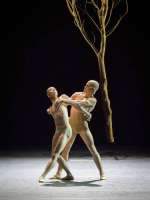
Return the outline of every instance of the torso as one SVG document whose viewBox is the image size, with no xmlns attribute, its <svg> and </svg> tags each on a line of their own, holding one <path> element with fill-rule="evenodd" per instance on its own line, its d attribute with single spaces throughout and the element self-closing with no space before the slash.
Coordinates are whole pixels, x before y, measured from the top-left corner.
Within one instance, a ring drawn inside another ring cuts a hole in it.
<svg viewBox="0 0 150 200">
<path fill-rule="evenodd" d="M 53 117 L 56 128 L 56 132 L 61 132 L 61 131 L 66 129 L 69 128 L 70 128 L 69 120 L 68 115 L 68 111 L 66 106 L 62 104 L 60 106 L 56 111 L 57 105 L 57 100 L 56 100 L 51 107 L 51 114 Z"/>
<path fill-rule="evenodd" d="M 80 132 L 88 129 L 88 124 L 83 115 L 83 113 L 72 106 L 70 112 L 70 117 L 69 121 L 74 133 L 80 133 Z M 84 100 L 85 98 L 84 94 L 82 93 L 84 92 L 78 92 L 78 94 L 77 92 L 75 96 L 74 94 L 73 100 Z M 91 112 L 93 110 L 92 107 L 83 107 L 89 112 Z M 93 109 L 95 106 L 96 105 L 93 105 Z"/>
</svg>

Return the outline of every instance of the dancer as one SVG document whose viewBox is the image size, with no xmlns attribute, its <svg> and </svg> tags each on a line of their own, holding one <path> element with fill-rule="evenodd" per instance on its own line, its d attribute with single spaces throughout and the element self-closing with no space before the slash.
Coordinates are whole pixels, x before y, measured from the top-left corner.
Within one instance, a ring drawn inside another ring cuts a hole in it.
<svg viewBox="0 0 150 200">
<path fill-rule="evenodd" d="M 70 150 L 72 146 L 77 135 L 78 133 L 82 139 L 91 153 L 99 172 L 100 176 L 100 180 L 105 180 L 106 178 L 103 170 L 101 158 L 95 146 L 93 137 L 90 130 L 87 122 L 91 116 L 88 118 L 86 114 L 79 109 L 78 108 L 78 107 L 83 108 L 88 112 L 92 112 L 97 102 L 96 98 L 94 96 L 99 87 L 99 83 L 97 81 L 93 80 L 89 80 L 86 84 L 84 88 L 83 92 L 76 92 L 72 95 L 71 99 L 61 99 L 59 103 L 65 103 L 69 105 L 71 105 L 70 115 L 70 119 L 69 121 L 72 128 L 72 134 L 71 138 L 65 147 L 61 155 L 66 160 L 68 160 Z M 61 179 L 62 166 L 60 164 L 58 170 L 56 174 L 53 178 Z M 67 175 L 66 179 L 68 179 Z"/>
<path fill-rule="evenodd" d="M 69 180 L 73 180 L 74 178 L 67 165 L 66 162 L 60 154 L 61 154 L 66 145 L 70 139 L 72 135 L 72 131 L 71 127 L 69 123 L 68 113 L 66 105 L 63 102 L 60 106 L 59 103 L 61 99 L 61 98 L 66 99 L 68 99 L 67 95 L 63 95 L 59 97 L 58 98 L 58 93 L 55 87 L 49 87 L 47 90 L 47 95 L 50 100 L 51 100 L 52 104 L 52 106 L 51 107 L 47 109 L 47 113 L 53 116 L 56 128 L 55 133 L 52 140 L 52 158 L 49 160 L 45 169 L 41 176 L 39 178 L 39 182 L 44 182 L 46 176 L 50 170 L 54 167 L 58 160 L 59 165 L 64 169 L 67 174 L 67 179 Z M 86 110 L 83 114 L 88 115 L 88 113 Z M 80 110 L 84 111 L 84 109 L 80 108 Z"/>
</svg>

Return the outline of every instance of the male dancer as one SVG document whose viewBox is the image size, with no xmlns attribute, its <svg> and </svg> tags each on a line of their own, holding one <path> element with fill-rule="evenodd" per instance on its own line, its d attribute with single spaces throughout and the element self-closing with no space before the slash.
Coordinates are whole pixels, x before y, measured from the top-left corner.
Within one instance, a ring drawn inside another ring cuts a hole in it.
<svg viewBox="0 0 150 200">
<path fill-rule="evenodd" d="M 71 138 L 63 150 L 61 154 L 64 159 L 68 160 L 70 150 L 75 139 L 78 133 L 82 139 L 91 153 L 99 172 L 100 176 L 100 180 L 103 180 L 107 178 L 104 175 L 103 167 L 102 166 L 102 162 L 99 154 L 95 147 L 94 140 L 88 125 L 87 115 L 83 112 L 81 110 L 81 107 L 85 109 L 87 112 L 91 112 L 94 109 L 97 102 L 96 98 L 94 96 L 99 87 L 99 83 L 97 81 L 93 80 L 89 80 L 86 84 L 84 88 L 83 92 L 76 92 L 72 95 L 71 99 L 63 99 L 63 97 L 60 101 L 60 105 L 62 103 L 67 103 L 65 104 L 71 105 L 70 116 L 70 117 L 69 121 L 72 128 L 72 134 Z M 52 178 L 61 179 L 61 176 L 62 168 L 60 164 L 56 175 Z M 71 178 L 67 176 L 66 177 L 62 178 L 67 180 Z M 92 117 L 90 116 L 88 115 L 88 118 Z"/>
</svg>

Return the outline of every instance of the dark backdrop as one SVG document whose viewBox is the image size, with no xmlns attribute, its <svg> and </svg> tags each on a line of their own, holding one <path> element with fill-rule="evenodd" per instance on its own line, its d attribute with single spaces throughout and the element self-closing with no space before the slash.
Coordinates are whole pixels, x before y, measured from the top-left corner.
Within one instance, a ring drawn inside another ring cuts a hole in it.
<svg viewBox="0 0 150 200">
<path fill-rule="evenodd" d="M 59 93 L 66 93 L 70 95 L 75 91 L 81 91 L 87 80 L 92 79 L 99 80 L 97 63 L 95 55 L 86 43 L 77 29 L 74 25 L 72 18 L 67 9 L 65 1 L 51 1 L 41 0 L 35 1 L 24 0 L 20 1 L 3 1 L 1 8 L 1 35 L 0 39 L 1 45 L 1 58 L 0 62 L 1 78 L 1 93 L 0 136 L 0 146 L 8 148 L 14 146 L 30 146 L 35 145 L 39 147 L 50 143 L 54 128 L 53 120 L 46 113 L 46 108 L 50 105 L 46 95 L 46 89 L 50 86 L 54 86 L 58 89 Z M 145 77 L 149 63 L 148 52 L 149 54 L 149 41 L 148 28 L 149 24 L 148 17 L 146 10 L 147 5 L 143 5 L 129 1 L 129 14 L 124 19 L 116 30 L 107 41 L 106 62 L 109 92 L 113 113 L 113 123 L 115 139 L 115 144 L 140 145 L 150 145 L 149 127 L 148 98 L 148 88 L 145 87 L 146 81 Z M 100 92 L 95 95 L 98 99 L 98 103 L 93 113 L 93 117 L 90 126 L 94 136 L 96 145 L 107 144 L 106 132 L 104 128 L 105 124 L 103 113 L 101 109 L 99 96 Z M 80 140 L 77 140 L 75 145 L 80 147 Z"/>
</svg>

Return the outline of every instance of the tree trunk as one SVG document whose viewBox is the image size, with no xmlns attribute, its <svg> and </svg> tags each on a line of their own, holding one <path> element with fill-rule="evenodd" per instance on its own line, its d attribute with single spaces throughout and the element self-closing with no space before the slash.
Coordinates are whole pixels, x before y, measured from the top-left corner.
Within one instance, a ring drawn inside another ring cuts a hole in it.
<svg viewBox="0 0 150 200">
<path fill-rule="evenodd" d="M 101 98 L 101 102 L 105 117 L 106 123 L 106 131 L 109 141 L 109 142 L 113 143 L 114 141 L 113 133 L 112 122 L 112 111 L 110 106 L 110 102 L 108 94 L 107 81 L 105 66 L 105 58 L 106 42 L 106 38 L 105 21 L 105 13 L 107 13 L 107 9 L 108 2 L 106 2 L 107 4 L 105 5 L 104 6 L 99 14 L 100 14 L 99 20 L 101 28 L 101 35 L 100 50 L 98 54 L 97 54 L 99 70 L 100 74 L 100 82 Z"/>
<path fill-rule="evenodd" d="M 110 104 L 110 102 L 108 94 L 107 83 L 107 79 L 106 75 L 105 68 L 104 58 L 100 56 L 98 58 L 98 62 L 100 74 L 100 86 L 101 96 L 101 100 L 102 110 L 103 108 L 106 124 L 106 131 L 108 138 L 109 142 L 112 143 L 114 142 L 113 132 L 112 123 L 112 112 Z"/>
</svg>

